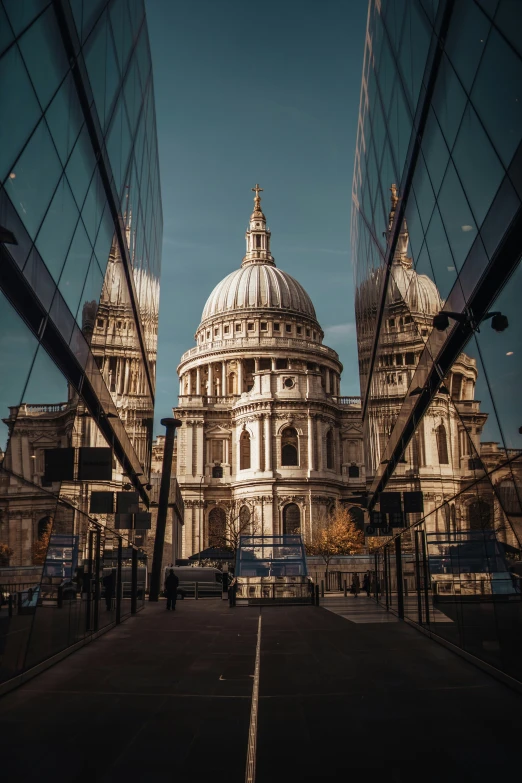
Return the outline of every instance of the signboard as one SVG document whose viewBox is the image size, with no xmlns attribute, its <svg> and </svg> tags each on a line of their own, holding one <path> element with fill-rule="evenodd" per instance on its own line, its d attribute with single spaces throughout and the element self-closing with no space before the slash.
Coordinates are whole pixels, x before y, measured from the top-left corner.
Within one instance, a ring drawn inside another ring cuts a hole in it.
<svg viewBox="0 0 522 783">
<path fill-rule="evenodd" d="M 383 512 L 372 511 L 370 514 L 370 524 L 373 528 L 377 528 L 386 527 L 388 523 L 387 522 L 386 514 L 381 513 Z"/>
<path fill-rule="evenodd" d="M 423 496 L 423 492 L 419 491 L 412 491 L 408 492 L 404 492 L 404 513 L 424 513 Z"/>
<path fill-rule="evenodd" d="M 382 513 L 400 512 L 402 510 L 401 499 L 401 492 L 381 492 L 379 496 L 380 509 Z"/>
<path fill-rule="evenodd" d="M 78 480 L 84 481 L 112 480 L 112 452 L 111 448 L 101 447 L 79 447 L 79 456 Z"/>
<path fill-rule="evenodd" d="M 55 449 L 44 449 L 44 471 L 43 482 L 74 481 L 74 448 L 57 448 Z"/>
<path fill-rule="evenodd" d="M 397 512 L 389 513 L 388 518 L 390 527 L 395 528 L 400 528 L 405 527 L 405 523 L 404 516 L 401 510 Z"/>
<path fill-rule="evenodd" d="M 140 530 L 146 530 L 151 529 L 151 512 L 140 512 L 135 515 L 135 529 Z"/>
<path fill-rule="evenodd" d="M 114 493 L 105 491 L 93 491 L 90 496 L 89 513 L 107 514 L 114 514 Z"/>
<path fill-rule="evenodd" d="M 117 513 L 115 516 L 115 523 L 114 525 L 115 529 L 122 529 L 133 530 L 133 514 L 129 514 Z"/>
<path fill-rule="evenodd" d="M 138 492 L 130 492 L 116 492 L 116 514 L 134 514 L 139 512 L 139 496 Z"/>
<path fill-rule="evenodd" d="M 78 560 L 78 536 L 62 534 L 50 535 L 44 569 L 44 576 L 55 577 L 59 577 L 63 579 L 71 579 L 76 571 Z"/>
</svg>

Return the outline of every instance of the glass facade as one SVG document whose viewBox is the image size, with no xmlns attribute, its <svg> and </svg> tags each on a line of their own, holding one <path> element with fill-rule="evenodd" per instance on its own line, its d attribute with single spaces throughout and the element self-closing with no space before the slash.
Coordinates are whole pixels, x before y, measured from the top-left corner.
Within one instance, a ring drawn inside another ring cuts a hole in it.
<svg viewBox="0 0 522 783">
<path fill-rule="evenodd" d="M 520 657 L 522 629 L 520 590 L 522 527 L 522 432 L 516 389 L 522 384 L 522 319 L 520 311 L 522 236 L 522 48 L 514 33 L 520 23 L 519 4 L 504 0 L 413 0 L 407 3 L 370 0 L 353 183 L 352 234 L 360 372 L 370 511 L 385 511 L 380 492 L 422 491 L 425 510 L 385 517 L 396 528 L 378 556 L 383 601 L 390 602 L 413 621 L 521 680 Z"/>
<path fill-rule="evenodd" d="M 149 507 L 147 484 L 150 476 L 162 233 L 162 213 L 151 61 L 144 0 L 0 0 L 0 224 L 0 683 L 84 639 L 138 606 L 145 593 L 147 518 L 131 516 Z M 122 493 L 128 489 L 138 494 L 131 515 L 102 504 L 103 513 L 94 513 L 92 492 Z M 103 453 L 80 451 L 86 447 L 108 450 L 110 463 L 105 474 L 85 472 L 88 460 Z M 62 465 L 58 473 L 50 467 L 52 459 Z M 63 468 L 72 454 L 69 472 Z"/>
</svg>

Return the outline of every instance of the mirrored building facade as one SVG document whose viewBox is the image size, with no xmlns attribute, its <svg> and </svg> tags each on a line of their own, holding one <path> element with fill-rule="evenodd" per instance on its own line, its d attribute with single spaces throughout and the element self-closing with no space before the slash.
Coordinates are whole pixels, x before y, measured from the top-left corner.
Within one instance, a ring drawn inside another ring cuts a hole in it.
<svg viewBox="0 0 522 783">
<path fill-rule="evenodd" d="M 520 29 L 520 5 L 504 0 L 413 0 L 407 3 L 371 0 L 369 6 L 353 185 L 352 234 L 364 439 L 370 510 L 379 510 L 380 492 L 423 491 L 425 509 L 403 518 L 403 532 L 380 550 L 381 598 L 411 619 L 512 676 L 522 676 L 515 652 L 522 642 L 520 606 L 520 552 L 522 540 L 522 430 L 517 397 L 521 379 L 522 320 L 518 303 L 522 286 L 522 210 L 522 49 L 515 31 Z"/>
<path fill-rule="evenodd" d="M 131 557 L 139 559 L 138 577 L 144 584 L 145 529 L 123 530 L 124 523 L 109 510 L 93 513 L 91 492 L 138 492 L 137 510 L 147 510 L 151 457 L 162 232 L 162 215 L 151 61 L 144 0 L 38 0 L 28 3 L 0 2 L 0 97 L 3 119 L 0 137 L 0 682 L 79 642 L 130 611 Z M 111 463 L 104 480 L 82 477 L 78 461 L 84 447 L 109 448 Z M 44 465 L 51 449 L 74 454 L 74 465 L 66 479 L 51 475 Z"/>
</svg>

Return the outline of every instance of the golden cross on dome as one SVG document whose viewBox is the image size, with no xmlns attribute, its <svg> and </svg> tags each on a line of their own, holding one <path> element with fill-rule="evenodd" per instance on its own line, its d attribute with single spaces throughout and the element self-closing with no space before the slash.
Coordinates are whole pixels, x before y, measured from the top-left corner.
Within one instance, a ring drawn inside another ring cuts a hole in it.
<svg viewBox="0 0 522 783">
<path fill-rule="evenodd" d="M 250 189 L 256 194 L 254 199 L 255 203 L 255 209 L 260 209 L 260 203 L 261 199 L 259 195 L 260 192 L 263 192 L 263 190 L 257 183 L 254 188 Z"/>
</svg>

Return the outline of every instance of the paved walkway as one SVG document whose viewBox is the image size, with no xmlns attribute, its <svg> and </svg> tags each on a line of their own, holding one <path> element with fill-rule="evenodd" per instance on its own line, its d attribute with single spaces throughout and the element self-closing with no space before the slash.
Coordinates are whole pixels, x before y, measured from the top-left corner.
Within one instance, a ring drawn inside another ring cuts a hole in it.
<svg viewBox="0 0 522 783">
<path fill-rule="evenodd" d="M 336 780 L 408 782 L 419 781 L 492 782 L 501 772 L 518 769 L 522 716 L 522 697 L 400 621 L 385 619 L 386 613 L 366 598 L 326 598 L 326 607 L 262 607 L 256 782 L 265 783 Z M 176 613 L 166 613 L 164 601 L 152 606 L 0 700 L 0 722 L 2 781 L 65 780 L 69 783 L 142 783 L 159 780 L 198 783 L 224 779 L 229 783 L 244 782 L 259 613 L 259 608 L 229 608 L 225 601 L 180 601 Z"/>
</svg>

